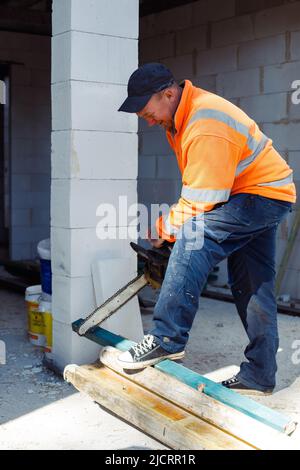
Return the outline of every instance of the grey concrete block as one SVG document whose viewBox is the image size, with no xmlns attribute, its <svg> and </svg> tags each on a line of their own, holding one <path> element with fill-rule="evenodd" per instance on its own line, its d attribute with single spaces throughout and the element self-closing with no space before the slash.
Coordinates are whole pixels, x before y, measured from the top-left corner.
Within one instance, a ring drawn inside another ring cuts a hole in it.
<svg viewBox="0 0 300 470">
<path fill-rule="evenodd" d="M 21 260 L 28 260 L 32 258 L 31 255 L 31 247 L 30 243 L 11 243 L 10 248 L 10 259 L 14 261 Z"/>
<path fill-rule="evenodd" d="M 226 0 L 226 2 L 218 0 L 201 0 L 192 4 L 192 22 L 194 25 L 203 24 L 208 22 L 212 22 L 221 20 L 225 18 L 232 18 L 235 14 L 235 0 Z"/>
<path fill-rule="evenodd" d="M 297 151 L 290 151 L 288 155 L 288 162 L 291 168 L 293 169 L 294 173 L 294 179 L 300 181 L 300 151 L 296 152 Z"/>
<path fill-rule="evenodd" d="M 192 53 L 187 55 L 180 56 L 164 59 L 163 62 L 172 72 L 175 78 L 175 79 L 179 80 L 191 78 L 194 76 L 193 57 Z"/>
<path fill-rule="evenodd" d="M 164 58 L 171 57 L 175 55 L 175 33 L 169 33 L 165 34 L 159 35 L 153 37 L 142 39 L 139 43 L 139 49 L 140 63 L 154 62 Z"/>
<path fill-rule="evenodd" d="M 157 158 L 158 168 L 158 172 L 157 177 L 163 179 L 172 179 L 170 180 L 178 179 L 181 181 L 182 178 L 175 155 L 171 155 L 167 156 L 165 155 Z"/>
<path fill-rule="evenodd" d="M 11 212 L 11 225 L 14 226 L 30 226 L 32 221 L 31 214 L 31 209 L 27 208 L 29 209 L 13 209 Z"/>
<path fill-rule="evenodd" d="M 31 190 L 34 192 L 48 192 L 50 196 L 50 190 L 51 180 L 50 175 L 37 174 L 35 175 L 31 175 Z"/>
<path fill-rule="evenodd" d="M 31 176 L 27 174 L 12 174 L 11 179 L 12 191 L 15 193 L 26 192 L 31 190 Z M 31 169 L 27 169 L 28 172 Z"/>
<path fill-rule="evenodd" d="M 240 15 L 248 13 L 252 13 L 258 11 L 269 8 L 282 5 L 286 1 L 284 0 L 251 0 L 251 2 L 245 2 L 245 0 L 236 0 L 236 15 Z"/>
<path fill-rule="evenodd" d="M 291 87 L 294 80 L 300 79 L 300 73 L 299 75 L 300 67 L 300 61 L 296 62 L 286 63 L 280 65 L 274 66 L 266 66 L 264 69 L 264 92 L 268 93 L 286 91 L 291 91 Z"/>
<path fill-rule="evenodd" d="M 28 209 L 32 207 L 32 193 L 27 191 L 20 192 L 16 192 L 12 191 L 11 196 L 11 206 L 13 210 L 18 209 Z"/>
<path fill-rule="evenodd" d="M 207 45 L 207 29 L 208 29 L 207 25 L 201 25 L 201 26 L 182 31 L 178 31 L 176 34 L 176 55 L 181 55 L 193 53 L 195 51 L 200 51 L 206 49 Z"/>
<path fill-rule="evenodd" d="M 180 196 L 181 186 L 181 181 L 178 186 L 178 181 L 174 180 L 166 179 L 156 179 L 155 181 L 151 180 L 143 180 L 142 186 L 139 182 L 138 189 L 139 201 L 146 204 L 150 203 L 155 204 L 166 204 L 170 206 L 178 201 Z"/>
<path fill-rule="evenodd" d="M 294 60 L 300 60 L 300 31 L 296 31 L 298 32 L 292 32 L 291 35 L 291 59 Z M 300 22 L 299 24 L 299 29 L 300 27 Z"/>
<path fill-rule="evenodd" d="M 48 210 L 50 203 L 50 192 L 48 189 L 47 191 L 33 192 L 31 193 L 32 197 L 32 207 L 37 209 L 40 208 L 42 209 L 47 208 Z"/>
<path fill-rule="evenodd" d="M 162 155 L 168 155 L 172 153 L 172 150 L 169 144 L 165 135 L 157 133 L 149 133 L 147 132 L 140 135 L 140 153 L 146 156 L 157 155 L 155 156 Z"/>
<path fill-rule="evenodd" d="M 261 95 L 249 97 L 241 98 L 240 103 L 240 107 L 253 119 L 258 122 L 270 122 L 279 121 L 287 118 L 287 93 L 279 93 L 273 94 Z"/>
<path fill-rule="evenodd" d="M 258 68 L 253 68 L 255 69 L 250 69 L 241 71 L 225 73 L 220 73 L 217 77 L 217 92 L 226 98 L 245 97 L 253 95 L 258 95 L 260 91 L 260 72 Z"/>
<path fill-rule="evenodd" d="M 298 30 L 300 22 L 300 2 L 295 2 L 285 5 L 267 9 L 260 12 L 255 15 L 254 28 L 255 26 L 255 34 L 257 38 L 270 36 L 274 35 L 288 31 Z"/>
<path fill-rule="evenodd" d="M 300 87 L 296 89 L 294 89 L 289 93 L 288 94 L 288 111 L 289 119 L 294 120 L 299 120 L 300 118 Z"/>
<path fill-rule="evenodd" d="M 140 156 L 138 160 L 138 178 L 141 179 L 154 179 L 156 176 L 156 161 L 157 157 L 155 156 Z"/>
<path fill-rule="evenodd" d="M 239 58 L 238 65 L 240 69 L 246 68 L 250 68 L 264 65 L 277 64 L 281 63 L 285 61 L 285 56 L 286 40 L 285 35 L 281 34 L 283 35 L 274 36 L 257 40 L 251 41 L 239 45 Z"/>
<path fill-rule="evenodd" d="M 263 129 L 264 133 L 273 140 L 274 145 L 277 149 L 282 150 L 296 151 L 300 150 L 300 144 L 299 140 L 300 130 L 300 123 L 294 123 L 290 123 L 282 124 L 264 124 Z"/>
<path fill-rule="evenodd" d="M 49 237 L 49 228 L 45 226 L 24 226 L 20 229 L 19 227 L 15 229 L 11 237 L 11 244 L 22 244 L 24 243 L 29 244 L 34 242 L 38 243 L 40 240 L 45 239 Z"/>
<path fill-rule="evenodd" d="M 212 24 L 212 47 L 217 47 L 224 46 L 232 44 L 236 44 L 254 39 L 254 30 L 252 20 L 250 15 L 243 16 L 232 18 L 224 21 L 220 21 Z"/>
<path fill-rule="evenodd" d="M 209 75 L 218 73 L 223 72 L 232 71 L 237 69 L 237 46 L 229 46 L 227 47 L 221 47 L 199 52 L 197 60 L 197 75 Z"/>
<path fill-rule="evenodd" d="M 35 227 L 36 226 L 40 225 L 50 227 L 50 203 L 49 205 L 44 207 L 45 208 L 33 208 L 31 211 L 31 217 L 32 223 Z M 50 193 L 49 195 L 49 200 L 50 198 Z"/>
<path fill-rule="evenodd" d="M 205 76 L 201 76 L 194 78 L 193 79 L 193 85 L 204 89 L 214 93 L 216 92 L 216 79 L 217 75 L 203 75 Z"/>
<path fill-rule="evenodd" d="M 140 26 L 140 37 L 142 38 L 154 36 L 172 31 L 191 28 L 192 22 L 192 8 L 191 4 L 186 4 L 188 5 L 181 6 L 171 9 L 165 10 L 156 14 L 146 15 L 142 20 Z"/>
</svg>

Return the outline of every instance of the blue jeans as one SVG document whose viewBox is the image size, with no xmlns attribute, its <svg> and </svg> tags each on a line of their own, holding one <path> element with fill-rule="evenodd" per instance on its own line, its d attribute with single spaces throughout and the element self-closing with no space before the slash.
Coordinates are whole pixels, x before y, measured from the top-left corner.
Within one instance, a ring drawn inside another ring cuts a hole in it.
<svg viewBox="0 0 300 470">
<path fill-rule="evenodd" d="M 154 312 L 154 327 L 150 333 L 156 337 L 163 348 L 171 353 L 181 351 L 185 348 L 198 306 L 200 295 L 209 274 L 222 259 L 228 258 L 229 281 L 237 310 L 250 341 L 245 351 L 247 362 L 242 362 L 238 378 L 243 384 L 263 391 L 274 387 L 277 368 L 276 355 L 279 345 L 277 323 L 277 308 L 275 296 L 275 241 L 277 227 L 291 209 L 292 203 L 266 198 L 261 196 L 241 193 L 231 197 L 227 203 L 219 205 L 211 211 L 189 219 L 181 229 L 171 254 L 166 274 Z M 193 240 L 188 236 L 191 232 L 201 234 Z"/>
</svg>

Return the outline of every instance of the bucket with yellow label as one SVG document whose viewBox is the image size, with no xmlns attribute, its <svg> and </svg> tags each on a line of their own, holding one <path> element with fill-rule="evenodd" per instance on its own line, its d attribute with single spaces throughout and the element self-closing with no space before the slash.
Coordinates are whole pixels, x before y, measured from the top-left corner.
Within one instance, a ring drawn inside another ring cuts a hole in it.
<svg viewBox="0 0 300 470">
<path fill-rule="evenodd" d="M 39 312 L 43 315 L 45 341 L 44 348 L 46 356 L 47 357 L 51 357 L 52 349 L 52 306 L 51 302 L 47 300 L 48 301 L 41 299 L 39 305 Z"/>
<path fill-rule="evenodd" d="M 38 286 L 32 286 L 27 288 L 25 294 L 25 299 L 27 307 L 28 325 L 28 329 L 29 339 L 32 344 L 36 346 L 44 347 L 45 343 L 44 325 L 44 321 L 43 314 L 39 310 L 39 306 L 40 298 L 42 293 L 41 286 L 37 285 Z"/>
</svg>

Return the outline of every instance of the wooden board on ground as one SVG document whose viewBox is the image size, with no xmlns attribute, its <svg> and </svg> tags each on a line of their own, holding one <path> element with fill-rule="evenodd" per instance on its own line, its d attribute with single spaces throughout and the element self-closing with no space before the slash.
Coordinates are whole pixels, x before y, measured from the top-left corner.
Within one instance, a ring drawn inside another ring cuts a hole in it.
<svg viewBox="0 0 300 470">
<path fill-rule="evenodd" d="M 260 404 L 221 385 L 173 361 L 167 359 L 160 362 L 154 366 L 154 368 L 185 384 L 193 389 L 198 390 L 199 385 L 205 384 L 204 393 L 208 396 L 264 424 L 269 426 L 278 431 L 289 435 L 294 432 L 296 425 L 290 418 L 272 409 Z M 122 351 L 126 351 L 136 344 L 134 342 L 96 326 L 93 330 L 86 332 L 85 337 L 103 346 L 112 346 Z M 84 320 L 80 319 L 72 324 L 73 331 L 77 332 Z"/>
<path fill-rule="evenodd" d="M 291 438 L 256 420 L 202 393 L 191 388 L 172 377 L 152 367 L 148 367 L 144 369 L 136 371 L 124 370 L 117 359 L 120 353 L 116 348 L 108 346 L 101 351 L 100 360 L 106 367 L 110 368 L 122 376 L 163 398 L 171 402 L 177 406 L 217 427 L 256 448 L 264 450 L 295 449 L 295 444 Z"/>
<path fill-rule="evenodd" d="M 162 442 L 172 449 L 193 450 L 250 450 L 254 448 L 190 413 L 136 384 L 101 364 L 94 364 L 85 366 L 70 365 L 65 368 L 64 376 L 66 380 L 74 385 L 76 389 L 86 393 L 99 404 L 110 410 L 133 425 Z"/>
</svg>

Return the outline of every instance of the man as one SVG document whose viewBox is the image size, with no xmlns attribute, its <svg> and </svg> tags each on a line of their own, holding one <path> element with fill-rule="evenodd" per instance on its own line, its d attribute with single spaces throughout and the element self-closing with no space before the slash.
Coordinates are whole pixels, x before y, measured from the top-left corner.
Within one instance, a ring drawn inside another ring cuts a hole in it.
<svg viewBox="0 0 300 470">
<path fill-rule="evenodd" d="M 150 126 L 159 125 L 165 128 L 168 140 L 176 155 L 183 182 L 181 198 L 168 214 L 157 221 L 158 239 L 151 244 L 159 248 L 165 240 L 175 242 L 159 298 L 154 311 L 154 329 L 134 347 L 119 356 L 120 363 L 127 369 L 138 369 L 156 363 L 163 359 L 177 359 L 183 357 L 190 330 L 198 307 L 199 297 L 211 270 L 223 259 L 228 258 L 229 281 L 239 315 L 249 338 L 249 344 L 245 351 L 246 361 L 242 363 L 238 375 L 221 383 L 227 387 L 247 394 L 270 394 L 275 386 L 276 354 L 278 348 L 277 311 L 274 292 L 275 276 L 275 239 L 277 227 L 290 210 L 296 198 L 291 169 L 273 147 L 272 142 L 260 130 L 256 123 L 240 109 L 223 98 L 196 87 L 187 79 L 179 86 L 175 81 L 171 72 L 162 64 L 150 63 L 141 67 L 131 75 L 128 85 L 128 97 L 118 111 L 134 113 L 147 121 Z"/>
</svg>

